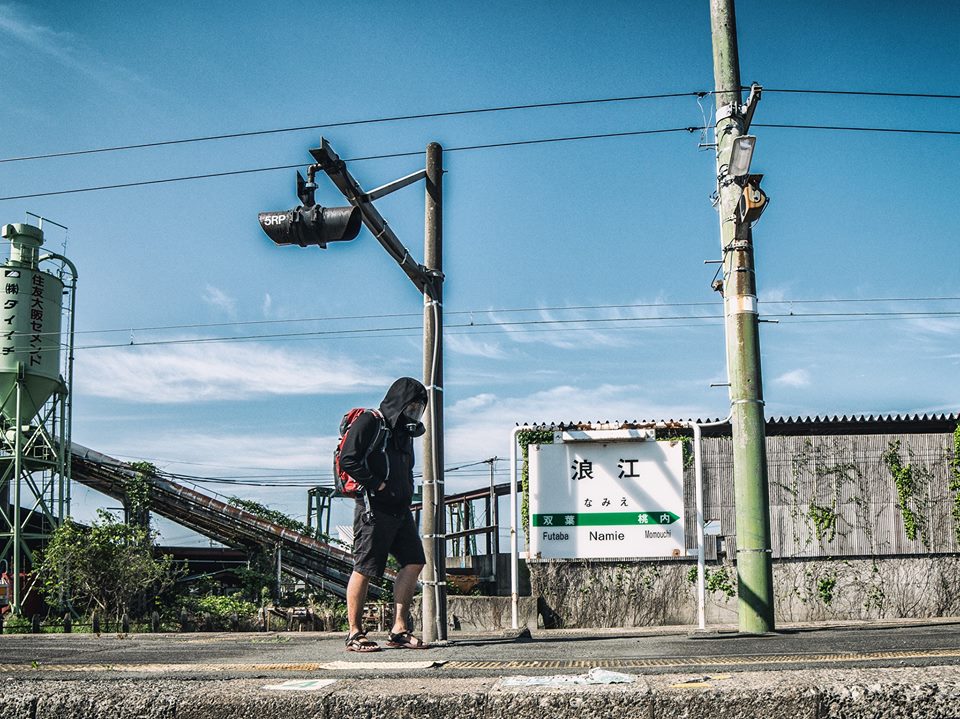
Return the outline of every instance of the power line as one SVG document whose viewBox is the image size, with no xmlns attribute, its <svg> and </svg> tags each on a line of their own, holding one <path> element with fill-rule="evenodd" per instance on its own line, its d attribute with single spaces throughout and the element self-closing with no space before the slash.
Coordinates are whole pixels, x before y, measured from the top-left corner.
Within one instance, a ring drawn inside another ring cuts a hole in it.
<svg viewBox="0 0 960 719">
<path fill-rule="evenodd" d="M 391 313 L 315 317 L 269 320 L 248 320 L 213 323 L 199 323 L 158 326 L 126 327 L 97 330 L 78 330 L 74 334 L 102 334 L 126 332 L 139 332 L 219 327 L 279 324 L 415 317 L 423 317 L 421 312 Z M 716 306 L 717 302 L 654 302 L 643 303 L 606 304 L 477 309 L 446 311 L 444 316 L 521 313 L 526 312 L 544 312 L 650 308 Z M 904 302 L 960 301 L 959 297 L 896 297 L 766 300 L 761 297 L 759 301 L 761 305 L 807 304 L 827 304 Z"/>
<path fill-rule="evenodd" d="M 121 343 L 79 346 L 77 350 L 188 344 L 199 344 L 258 340 L 256 341 L 309 337 L 319 338 L 333 336 L 341 337 L 360 336 L 376 332 L 396 332 L 420 330 L 419 326 L 360 328 L 237 336 L 228 336 Z M 594 324 L 653 322 L 684 320 L 715 321 L 723 319 L 721 315 L 674 315 L 658 317 L 543 319 L 500 322 L 473 322 L 447 325 L 447 329 L 495 327 L 503 329 L 545 325 Z M 770 313 L 764 314 L 764 318 L 831 318 L 840 317 L 861 318 L 880 317 L 910 319 L 945 317 L 960 317 L 960 311 L 926 311 L 906 312 L 902 311 L 874 312 Z"/>
<path fill-rule="evenodd" d="M 9 163 L 133 150 L 212 141 L 279 134 L 311 130 L 437 118 L 512 111 L 628 102 L 685 97 L 703 97 L 716 91 L 680 92 L 535 103 L 510 105 L 381 117 L 357 120 L 325 123 L 193 137 L 71 151 L 64 151 L 16 157 L 0 158 L 0 163 Z"/>
<path fill-rule="evenodd" d="M 129 188 L 260 173 L 283 170 L 307 168 L 307 163 L 294 164 L 199 174 L 112 184 L 0 197 L 0 201 L 6 201 Z M 490 143 L 445 148 L 444 153 L 495 149 L 555 143 L 642 136 L 683 132 L 692 133 L 702 131 L 700 127 L 687 126 L 683 127 L 592 134 Z M 909 128 L 896 128 L 802 124 L 753 123 L 753 127 L 784 129 L 913 134 L 922 135 L 959 136 L 960 130 L 948 130 Z M 344 162 L 357 162 L 417 156 L 423 155 L 421 150 L 348 158 Z"/>
<path fill-rule="evenodd" d="M 863 91 L 841 90 L 807 89 L 795 89 L 769 88 L 763 87 L 763 93 L 835 95 L 846 96 L 879 97 L 914 98 L 927 99 L 945 99 L 960 100 L 960 95 L 952 94 L 919 93 L 905 92 Z M 749 90 L 749 87 L 744 87 L 743 90 Z"/>
<path fill-rule="evenodd" d="M 751 127 L 755 127 L 779 129 L 794 129 L 838 131 L 884 133 L 954 136 L 960 135 L 960 130 L 948 130 L 905 128 L 866 127 L 862 126 L 835 126 L 827 125 L 793 124 L 751 123 Z"/>
<path fill-rule="evenodd" d="M 285 127 L 251 131 L 243 131 L 104 147 L 0 158 L 0 164 L 69 157 L 163 147 L 168 146 L 289 133 L 311 130 L 471 115 L 504 112 L 617 103 L 686 97 L 703 97 L 716 94 L 716 91 L 690 91 L 656 94 L 625 96 L 508 105 L 390 116 Z M 841 90 L 770 88 L 763 88 L 765 93 L 831 95 L 873 97 L 920 98 L 929 99 L 960 99 L 960 95 L 924 93 Z M 742 90 L 751 89 L 745 86 Z"/>
<path fill-rule="evenodd" d="M 306 168 L 308 163 L 295 164 L 210 173 L 96 186 L 1 197 L 0 201 L 24 199 L 128 188 L 241 175 L 283 170 Z M 683 132 L 698 132 L 702 128 L 694 127 L 668 128 L 547 138 L 472 145 L 444 149 L 445 153 L 514 147 L 531 145 L 599 139 L 628 137 Z M 393 153 L 344 159 L 344 162 L 357 162 L 415 156 L 423 155 L 422 150 L 406 152 Z"/>
<path fill-rule="evenodd" d="M 447 325 L 445 335 L 477 335 L 507 332 L 563 332 L 596 331 L 589 327 L 572 327 L 524 329 L 522 325 L 539 324 L 578 324 L 632 322 L 664 322 L 678 320 L 697 320 L 693 322 L 674 324 L 659 324 L 653 327 L 619 326 L 609 328 L 617 330 L 691 328 L 701 328 L 724 319 L 721 315 L 690 315 L 682 316 L 594 318 L 581 318 L 508 322 L 475 322 Z M 179 344 L 195 344 L 258 341 L 262 342 L 334 339 L 388 339 L 420 336 L 421 326 L 359 328 L 347 330 L 313 331 L 252 335 L 186 338 L 171 340 L 136 341 L 80 346 L 75 349 L 104 349 Z M 833 313 L 764 313 L 763 318 L 787 319 L 796 323 L 828 323 L 849 321 L 826 319 L 832 317 L 853 317 L 852 321 L 914 319 L 960 316 L 960 312 L 924 310 L 915 312 Z M 766 304 L 787 304 L 861 302 L 899 302 L 945 300 L 956 300 L 960 298 L 873 298 L 842 300 L 791 300 L 771 301 Z M 600 305 L 575 308 L 536 308 L 543 311 L 554 310 L 615 307 L 674 306 L 715 306 L 717 303 L 667 303 L 659 305 Z M 507 310 L 461 311 L 447 314 L 473 314 L 531 310 Z M 402 315 L 370 315 L 369 317 L 418 316 L 418 312 Z M 106 333 L 126 330 L 91 331 Z M 196 326 L 222 326 L 229 323 Z M 496 328 L 488 331 L 480 329 L 485 327 Z M 465 331 L 447 331 L 456 328 Z"/>
<path fill-rule="evenodd" d="M 205 484 L 215 484 L 266 487 L 300 487 L 333 486 L 333 474 L 291 472 L 286 477 L 278 475 L 277 479 L 289 479 L 285 482 L 266 482 L 262 480 L 271 478 L 265 475 L 254 474 L 239 476 L 234 475 L 222 476 L 200 476 L 164 471 L 159 471 L 159 475 L 166 478 Z M 490 460 L 478 460 L 444 468 L 445 472 L 454 472 L 488 463 Z M 192 464 L 188 462 L 181 462 L 177 460 L 168 460 L 180 464 Z M 490 473 L 485 470 L 477 476 L 486 476 Z M 462 472 L 464 476 L 473 476 L 473 472 Z M 500 475 L 506 470 L 495 470 Z M 414 477 L 419 477 L 422 473 L 416 473 Z"/>
</svg>

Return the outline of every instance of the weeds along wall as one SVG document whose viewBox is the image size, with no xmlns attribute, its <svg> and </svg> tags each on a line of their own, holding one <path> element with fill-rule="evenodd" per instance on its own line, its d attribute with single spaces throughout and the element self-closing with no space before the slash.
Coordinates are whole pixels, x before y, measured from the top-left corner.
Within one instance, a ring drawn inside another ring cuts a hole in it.
<svg viewBox="0 0 960 719">
<path fill-rule="evenodd" d="M 773 565 L 776 622 L 920 618 L 960 615 L 960 557 L 945 555 L 905 557 L 775 560 Z M 530 565 L 532 593 L 546 606 L 540 612 L 545 627 L 627 627 L 696 624 L 695 565 L 673 561 L 620 563 L 583 561 L 579 562 L 542 562 Z M 706 618 L 708 624 L 737 624 L 737 587 L 735 566 L 721 562 L 708 564 Z"/>
<path fill-rule="evenodd" d="M 944 616 L 960 614 L 960 415 L 942 415 L 935 417 L 788 419 L 767 422 L 767 451 L 777 620 L 784 621 Z M 663 558 L 658 560 L 622 562 L 601 561 L 529 562 L 531 588 L 562 626 L 636 626 L 695 622 L 695 567 L 692 558 Z M 719 520 L 719 536 L 706 538 L 708 621 L 736 621 L 736 525 L 729 427 L 720 427 L 703 438 L 705 520 Z M 687 547 L 696 547 L 692 461 L 684 465 Z"/>
</svg>

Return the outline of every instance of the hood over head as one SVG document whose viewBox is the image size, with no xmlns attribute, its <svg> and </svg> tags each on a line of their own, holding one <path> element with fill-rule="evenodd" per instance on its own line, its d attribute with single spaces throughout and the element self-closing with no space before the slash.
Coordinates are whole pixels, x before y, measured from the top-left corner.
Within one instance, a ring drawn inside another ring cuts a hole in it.
<svg viewBox="0 0 960 719">
<path fill-rule="evenodd" d="M 423 426 L 417 419 L 411 420 L 405 420 L 401 418 L 404 409 L 412 402 L 427 403 L 427 392 L 421 381 L 408 377 L 402 377 L 394 382 L 389 389 L 380 405 L 380 409 L 389 427 L 394 430 L 403 429 L 414 436 L 420 436 L 424 431 Z M 414 424 L 418 426 L 412 431 L 406 429 L 405 424 Z"/>
</svg>

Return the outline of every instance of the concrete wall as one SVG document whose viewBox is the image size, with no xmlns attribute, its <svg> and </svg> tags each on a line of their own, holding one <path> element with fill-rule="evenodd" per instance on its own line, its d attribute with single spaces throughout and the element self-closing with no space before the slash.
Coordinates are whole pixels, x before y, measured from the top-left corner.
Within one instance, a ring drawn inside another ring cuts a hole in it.
<svg viewBox="0 0 960 719">
<path fill-rule="evenodd" d="M 511 597 L 448 596 L 448 623 L 451 631 L 506 631 L 511 629 L 512 621 Z M 527 628 L 532 630 L 538 627 L 537 598 L 529 597 L 520 597 L 518 615 L 518 625 L 520 629 Z M 416 596 L 411 612 L 415 626 L 422 627 L 421 598 Z"/>
<path fill-rule="evenodd" d="M 960 557 L 954 555 L 899 558 L 775 560 L 774 579 L 777 621 L 784 622 L 960 616 Z M 696 594 L 690 574 L 695 565 L 688 563 L 636 563 L 569 562 L 530 564 L 532 592 L 543 600 L 565 627 L 624 627 L 696 624 Z M 737 622 L 736 571 L 732 565 L 708 563 L 707 622 L 712 624 Z"/>
</svg>

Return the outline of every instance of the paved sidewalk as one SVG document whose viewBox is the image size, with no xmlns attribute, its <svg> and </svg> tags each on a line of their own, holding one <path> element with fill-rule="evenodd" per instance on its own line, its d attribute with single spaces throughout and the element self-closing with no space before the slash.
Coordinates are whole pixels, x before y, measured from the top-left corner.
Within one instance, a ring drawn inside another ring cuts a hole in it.
<svg viewBox="0 0 960 719">
<path fill-rule="evenodd" d="M 422 651 L 394 649 L 363 655 L 343 651 L 344 636 L 320 633 L 119 635 L 6 635 L 0 638 L 0 701 L 5 718 L 88 717 L 243 717 L 301 719 L 308 717 L 553 717 L 559 714 L 587 717 L 811 717 L 960 717 L 960 619 L 917 622 L 784 625 L 776 635 L 746 636 L 723 632 L 695 635 L 686 627 L 615 630 L 541 631 L 525 638 L 513 634 L 456 636 L 447 644 Z M 570 683 L 576 679 L 625 683 Z"/>
</svg>

